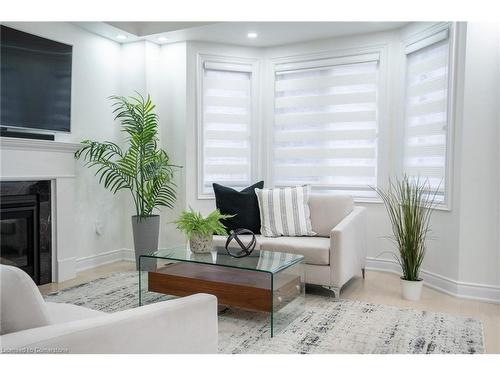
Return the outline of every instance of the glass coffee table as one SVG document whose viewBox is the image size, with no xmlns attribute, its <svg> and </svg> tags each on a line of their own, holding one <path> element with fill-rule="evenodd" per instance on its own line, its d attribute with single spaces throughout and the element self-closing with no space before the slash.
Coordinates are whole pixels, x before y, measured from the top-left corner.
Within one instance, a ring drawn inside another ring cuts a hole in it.
<svg viewBox="0 0 500 375">
<path fill-rule="evenodd" d="M 191 253 L 187 245 L 155 251 L 139 257 L 139 306 L 156 299 L 150 297 L 152 293 L 180 297 L 198 293 L 208 293 L 216 296 L 220 305 L 262 312 L 266 314 L 270 324 L 271 338 L 305 311 L 305 285 L 303 255 L 255 250 L 248 256 L 243 258 L 232 258 L 223 247 L 214 247 L 212 252 L 204 254 Z"/>
</svg>

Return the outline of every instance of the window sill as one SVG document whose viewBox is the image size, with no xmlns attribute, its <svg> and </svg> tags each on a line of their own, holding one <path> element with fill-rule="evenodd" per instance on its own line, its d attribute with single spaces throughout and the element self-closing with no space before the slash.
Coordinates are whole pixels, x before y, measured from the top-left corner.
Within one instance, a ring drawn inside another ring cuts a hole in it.
<svg viewBox="0 0 500 375">
<path fill-rule="evenodd" d="M 357 204 L 378 204 L 383 205 L 384 203 L 381 199 L 377 199 L 375 198 L 371 199 L 363 198 L 354 198 L 354 203 Z M 451 212 L 452 210 L 450 206 L 445 204 L 441 204 L 443 205 L 438 205 L 433 209 L 437 211 Z"/>
<path fill-rule="evenodd" d="M 361 203 L 366 204 L 364 203 L 371 204 L 383 204 L 383 201 L 379 198 L 371 198 L 365 197 L 359 198 L 353 197 L 354 203 Z"/>
<path fill-rule="evenodd" d="M 215 200 L 215 196 L 213 195 L 198 195 L 197 200 Z"/>
<path fill-rule="evenodd" d="M 368 198 L 364 197 L 366 198 L 353 198 L 354 203 L 357 204 L 373 204 L 382 205 L 385 203 L 379 198 Z M 452 210 L 450 206 L 446 204 L 442 204 L 435 207 L 435 210 L 438 211 L 451 212 Z M 213 195 L 200 195 L 196 198 L 199 200 L 215 200 L 215 196 Z"/>
</svg>

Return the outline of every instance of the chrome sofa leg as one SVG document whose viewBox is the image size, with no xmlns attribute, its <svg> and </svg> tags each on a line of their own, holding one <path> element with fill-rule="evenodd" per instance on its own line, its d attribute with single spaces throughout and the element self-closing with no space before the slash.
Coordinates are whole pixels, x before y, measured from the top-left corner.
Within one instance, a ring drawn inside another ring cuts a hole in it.
<svg viewBox="0 0 500 375">
<path fill-rule="evenodd" d="M 334 293 L 335 294 L 335 298 L 339 299 L 340 297 L 340 288 L 331 287 L 333 288 L 331 289 Z"/>
<path fill-rule="evenodd" d="M 365 279 L 365 268 L 363 268 L 361 269 L 362 273 L 362 278 Z"/>
<path fill-rule="evenodd" d="M 336 299 L 340 298 L 340 288 L 338 288 L 331 286 L 327 285 L 323 285 L 323 287 L 333 292 Z"/>
</svg>

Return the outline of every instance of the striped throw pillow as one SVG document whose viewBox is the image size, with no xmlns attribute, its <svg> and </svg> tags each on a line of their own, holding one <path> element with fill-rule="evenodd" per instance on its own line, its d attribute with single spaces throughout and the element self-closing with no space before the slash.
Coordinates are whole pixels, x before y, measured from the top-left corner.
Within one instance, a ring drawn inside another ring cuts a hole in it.
<svg viewBox="0 0 500 375">
<path fill-rule="evenodd" d="M 316 233 L 312 231 L 308 201 L 310 190 L 310 186 L 298 186 L 296 187 L 289 187 L 269 189 L 255 189 L 259 205 L 261 221 L 261 234 L 266 237 L 291 236 L 314 236 Z"/>
</svg>

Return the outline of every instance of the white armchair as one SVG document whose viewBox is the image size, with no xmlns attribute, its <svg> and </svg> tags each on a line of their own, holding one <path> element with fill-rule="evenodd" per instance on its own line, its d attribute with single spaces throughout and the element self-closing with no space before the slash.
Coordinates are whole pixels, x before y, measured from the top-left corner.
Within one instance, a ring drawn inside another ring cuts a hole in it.
<svg viewBox="0 0 500 375">
<path fill-rule="evenodd" d="M 309 199 L 309 205 L 312 228 L 316 233 L 318 237 L 328 239 L 327 245 L 329 254 L 329 264 L 307 264 L 306 258 L 306 282 L 322 285 L 333 290 L 338 298 L 342 287 L 353 277 L 360 274 L 364 279 L 365 274 L 366 254 L 366 208 L 359 206 L 355 206 L 352 196 L 328 194 L 312 194 Z"/>
<path fill-rule="evenodd" d="M 218 340 L 217 313 L 217 299 L 212 295 L 200 294 L 158 303 L 125 311 L 109 314 L 73 305 L 45 302 L 35 285 L 28 275 L 18 268 L 0 265 L 1 285 L 1 306 L 0 319 L 1 325 L 0 348 L 3 353 L 193 353 L 216 353 Z"/>
</svg>

